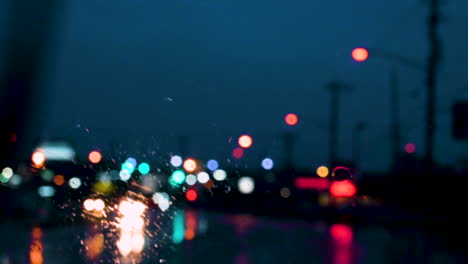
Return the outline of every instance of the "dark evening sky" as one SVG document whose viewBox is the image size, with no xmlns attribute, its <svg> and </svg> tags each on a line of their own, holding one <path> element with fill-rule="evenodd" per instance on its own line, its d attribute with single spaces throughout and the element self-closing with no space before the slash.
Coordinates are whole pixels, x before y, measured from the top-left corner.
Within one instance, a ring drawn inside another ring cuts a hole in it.
<svg viewBox="0 0 468 264">
<path fill-rule="evenodd" d="M 183 0 L 81 0 L 68 2 L 53 58 L 44 81 L 49 96 L 44 103 L 48 109 L 43 135 L 73 137 L 85 151 L 95 147 L 107 148 L 113 138 L 129 145 L 146 145 L 142 152 L 155 147 L 162 153 L 177 150 L 176 139 L 170 135 L 191 135 L 191 151 L 204 157 L 226 158 L 234 145 L 228 141 L 244 132 L 254 135 L 255 145 L 249 153 L 251 163 L 266 155 L 281 159 L 281 145 L 276 136 L 284 130 L 296 130 L 299 136 L 295 159 L 300 166 L 314 166 L 327 161 L 327 126 L 329 93 L 323 87 L 328 80 L 339 79 L 351 85 L 354 89 L 343 94 L 341 118 L 340 157 L 351 157 L 351 128 L 358 120 L 366 121 L 369 127 L 363 134 L 361 164 L 366 169 L 383 169 L 389 165 L 389 101 L 388 76 L 391 62 L 375 57 L 364 63 L 355 63 L 349 56 L 352 48 L 359 46 L 380 49 L 424 62 L 427 49 L 425 18 L 427 8 L 422 1 L 412 0 L 378 1 L 364 0 L 295 1 L 275 0 L 209 0 L 205 1 Z M 440 162 L 453 163 L 467 152 L 466 146 L 451 139 L 450 105 L 454 98 L 467 98 L 467 82 L 468 39 L 466 34 L 468 1 L 452 1 L 443 8 L 445 20 L 440 30 L 444 49 L 440 76 L 436 157 Z M 397 64 L 400 81 L 403 142 L 415 142 L 418 154 L 422 154 L 424 106 L 424 73 Z M 285 127 L 282 119 L 287 112 L 298 113 L 300 124 L 292 129 Z"/>
</svg>

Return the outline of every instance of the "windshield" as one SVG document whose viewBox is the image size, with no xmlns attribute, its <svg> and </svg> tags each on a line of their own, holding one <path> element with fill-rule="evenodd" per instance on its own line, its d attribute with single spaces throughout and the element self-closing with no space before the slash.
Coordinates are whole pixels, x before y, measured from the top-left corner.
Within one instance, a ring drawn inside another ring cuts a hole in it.
<svg viewBox="0 0 468 264">
<path fill-rule="evenodd" d="M 464 263 L 466 255 L 454 239 L 467 234 L 459 214 L 464 200 L 461 180 L 467 173 L 468 103 L 466 85 L 467 38 L 461 34 L 468 5 L 460 1 L 448 3 L 436 0 L 379 2 L 373 1 L 272 1 L 104 0 L 57 1 L 10 0 L 0 3 L 0 203 L 0 253 L 0 263 L 159 263 L 383 263 L 388 260 L 397 263 Z"/>
</svg>

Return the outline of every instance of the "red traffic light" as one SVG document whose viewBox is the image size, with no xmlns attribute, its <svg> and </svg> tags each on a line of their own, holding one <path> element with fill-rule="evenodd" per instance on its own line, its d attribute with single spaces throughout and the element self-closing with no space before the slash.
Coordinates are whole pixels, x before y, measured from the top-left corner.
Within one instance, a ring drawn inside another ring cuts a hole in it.
<svg viewBox="0 0 468 264">
<path fill-rule="evenodd" d="M 369 55 L 369 53 L 367 49 L 363 48 L 355 48 L 354 50 L 353 48 L 352 55 L 351 53 L 353 59 L 358 62 L 362 62 L 368 59 Z"/>
</svg>

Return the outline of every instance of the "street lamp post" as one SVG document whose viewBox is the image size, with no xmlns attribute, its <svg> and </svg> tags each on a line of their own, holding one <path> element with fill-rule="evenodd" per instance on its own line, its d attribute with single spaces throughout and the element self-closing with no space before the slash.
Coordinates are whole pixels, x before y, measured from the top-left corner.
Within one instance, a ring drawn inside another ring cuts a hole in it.
<svg viewBox="0 0 468 264">
<path fill-rule="evenodd" d="M 363 121 L 358 121 L 354 126 L 352 132 L 352 157 L 356 168 L 360 168 L 360 161 L 362 142 L 362 132 L 367 128 L 367 124 Z"/>
<path fill-rule="evenodd" d="M 339 128 L 340 99 L 341 92 L 345 91 L 350 89 L 350 86 L 341 82 L 337 81 L 332 81 L 326 84 L 326 88 L 331 92 L 329 107 L 330 105 L 329 122 L 329 166 L 331 167 L 335 166 L 338 161 Z"/>
<path fill-rule="evenodd" d="M 391 123 L 390 132 L 392 140 L 392 151 L 393 165 L 395 165 L 401 151 L 401 142 L 400 119 L 400 99 L 398 83 L 398 74 L 395 66 L 391 66 L 389 75 L 390 101 L 390 117 Z M 421 72 L 425 72 L 425 65 L 421 64 L 414 60 L 392 53 L 378 49 L 371 49 L 357 48 L 352 51 L 352 58 L 358 62 L 366 61 L 370 54 L 374 57 L 378 57 L 389 61 L 393 64 L 403 65 L 407 67 Z"/>
</svg>

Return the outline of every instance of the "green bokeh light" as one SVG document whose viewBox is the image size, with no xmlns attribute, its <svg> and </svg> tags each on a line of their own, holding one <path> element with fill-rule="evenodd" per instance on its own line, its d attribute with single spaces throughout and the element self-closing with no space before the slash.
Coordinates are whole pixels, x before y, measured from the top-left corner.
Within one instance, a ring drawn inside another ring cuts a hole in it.
<svg viewBox="0 0 468 264">
<path fill-rule="evenodd" d="M 51 182 L 54 176 L 54 172 L 50 170 L 47 169 L 43 171 L 40 174 L 41 178 L 46 181 L 47 181 Z"/>
<path fill-rule="evenodd" d="M 139 163 L 138 170 L 142 175 L 148 174 L 150 172 L 150 168 L 149 164 L 145 163 L 141 163 L 140 165 Z"/>
<path fill-rule="evenodd" d="M 177 184 L 182 184 L 185 180 L 186 177 L 184 172 L 180 170 L 175 170 L 171 176 L 171 181 Z"/>
<path fill-rule="evenodd" d="M 121 169 L 121 170 L 125 170 L 129 172 L 130 174 L 134 172 L 135 168 L 133 164 L 127 161 L 123 163 Z"/>
</svg>

